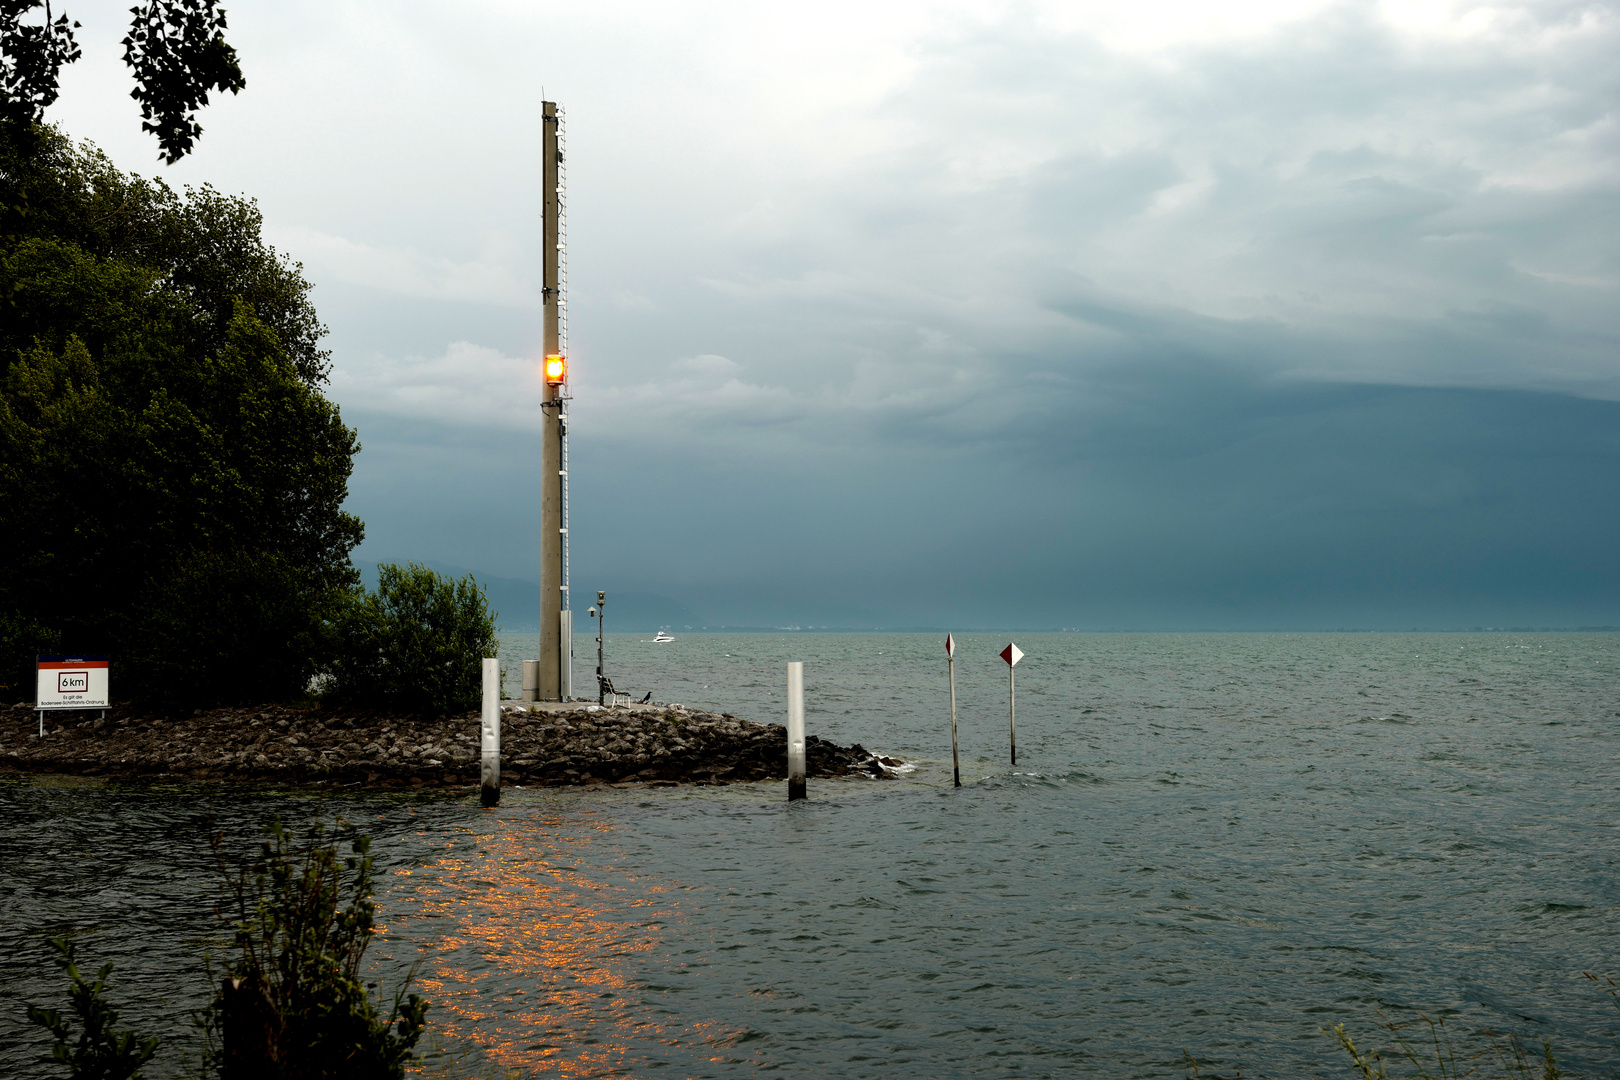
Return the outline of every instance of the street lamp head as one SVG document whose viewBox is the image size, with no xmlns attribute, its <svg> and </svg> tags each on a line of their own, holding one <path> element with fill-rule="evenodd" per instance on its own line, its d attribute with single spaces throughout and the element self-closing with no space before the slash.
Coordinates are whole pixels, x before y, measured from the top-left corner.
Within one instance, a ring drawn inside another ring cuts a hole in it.
<svg viewBox="0 0 1620 1080">
<path fill-rule="evenodd" d="M 567 368 L 566 357 L 554 354 L 545 357 L 545 377 L 547 384 L 555 386 L 566 383 Z"/>
<path fill-rule="evenodd" d="M 590 607 L 588 610 L 588 615 L 591 617 L 595 617 L 596 613 L 596 607 Z"/>
<path fill-rule="evenodd" d="M 597 595 L 598 597 L 598 605 L 605 603 L 605 591 L 598 591 Z"/>
</svg>

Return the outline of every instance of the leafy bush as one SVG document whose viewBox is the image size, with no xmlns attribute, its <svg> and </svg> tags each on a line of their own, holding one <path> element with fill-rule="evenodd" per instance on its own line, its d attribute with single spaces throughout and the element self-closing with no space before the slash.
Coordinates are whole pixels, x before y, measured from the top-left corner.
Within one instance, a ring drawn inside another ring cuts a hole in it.
<svg viewBox="0 0 1620 1080">
<path fill-rule="evenodd" d="M 444 713 L 476 708 L 482 697 L 481 660 L 494 655 L 497 645 L 493 620 L 484 591 L 470 574 L 456 581 L 412 562 L 403 567 L 387 563 L 379 565 L 379 584 L 375 593 L 358 587 L 349 592 L 334 624 L 334 640 L 326 696 L 333 701 L 360 702 L 420 713 Z"/>
<path fill-rule="evenodd" d="M 395 995 L 389 1015 L 381 1016 L 359 969 L 375 930 L 374 875 L 368 837 L 354 839 L 351 856 L 340 857 L 336 847 L 321 843 L 322 829 L 317 823 L 305 844 L 297 844 L 278 818 L 268 825 L 257 857 L 239 873 L 225 873 L 236 911 L 236 958 L 228 964 L 208 1027 L 223 1036 L 211 1055 L 226 1075 L 272 1076 L 289 1080 L 395 1080 L 403 1075 L 423 1028 L 427 1004 L 417 993 L 406 994 L 410 977 Z M 222 837 L 213 837 L 216 854 L 221 851 Z"/>
<path fill-rule="evenodd" d="M 66 1067 L 74 1080 L 129 1080 L 139 1075 L 139 1070 L 153 1055 L 160 1041 L 155 1037 L 142 1038 L 133 1031 L 114 1031 L 118 1014 L 103 997 L 111 964 L 102 966 L 93 983 L 86 980 L 77 967 L 73 945 L 65 939 L 54 939 L 49 943 L 58 955 L 53 958 L 69 977 L 70 1003 L 83 1028 L 76 1041 L 73 1037 L 71 1023 L 56 1010 L 29 1006 L 27 1012 L 28 1020 L 47 1028 L 57 1039 L 52 1049 L 52 1060 Z"/>
</svg>

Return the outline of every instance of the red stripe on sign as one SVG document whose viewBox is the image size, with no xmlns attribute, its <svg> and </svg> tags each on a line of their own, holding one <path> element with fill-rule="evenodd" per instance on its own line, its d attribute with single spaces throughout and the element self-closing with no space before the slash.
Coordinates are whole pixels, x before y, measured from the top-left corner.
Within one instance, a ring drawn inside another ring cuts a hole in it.
<svg viewBox="0 0 1620 1080">
<path fill-rule="evenodd" d="M 37 666 L 40 671 L 51 670 L 72 669 L 76 670 L 93 669 L 105 669 L 109 667 L 109 661 L 85 661 L 83 662 L 40 662 Z"/>
</svg>

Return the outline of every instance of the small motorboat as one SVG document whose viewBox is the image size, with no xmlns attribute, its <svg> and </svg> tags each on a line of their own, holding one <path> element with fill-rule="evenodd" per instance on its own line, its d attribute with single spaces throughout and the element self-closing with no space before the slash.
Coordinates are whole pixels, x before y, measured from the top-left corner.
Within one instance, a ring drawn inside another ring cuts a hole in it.
<svg viewBox="0 0 1620 1080">
<path fill-rule="evenodd" d="M 655 643 L 666 643 L 674 641 L 674 637 L 663 630 L 659 630 L 652 640 Z"/>
</svg>

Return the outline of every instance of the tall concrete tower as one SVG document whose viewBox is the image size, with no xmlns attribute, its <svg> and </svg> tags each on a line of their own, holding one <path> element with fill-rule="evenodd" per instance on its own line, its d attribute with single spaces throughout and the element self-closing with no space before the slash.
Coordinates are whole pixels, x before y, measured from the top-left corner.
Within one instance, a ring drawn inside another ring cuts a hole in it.
<svg viewBox="0 0 1620 1080">
<path fill-rule="evenodd" d="M 560 701 L 571 697 L 571 608 L 569 592 L 568 481 L 567 405 L 568 401 L 566 215 L 565 111 L 554 102 L 543 102 L 543 153 L 544 379 L 541 462 L 542 498 L 538 699 Z"/>
</svg>

